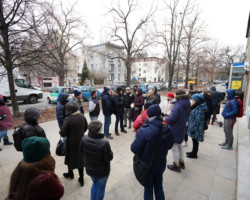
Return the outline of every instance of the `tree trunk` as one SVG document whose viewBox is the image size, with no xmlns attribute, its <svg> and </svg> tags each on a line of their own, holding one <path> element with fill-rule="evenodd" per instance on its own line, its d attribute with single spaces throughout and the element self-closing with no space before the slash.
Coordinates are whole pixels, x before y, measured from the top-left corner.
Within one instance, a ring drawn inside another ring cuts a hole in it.
<svg viewBox="0 0 250 200">
<path fill-rule="evenodd" d="M 59 86 L 64 86 L 64 80 L 65 76 L 64 73 L 61 73 L 59 77 L 60 77 L 60 81 Z"/>
<path fill-rule="evenodd" d="M 186 74 L 185 84 L 185 88 L 188 88 L 189 74 L 189 67 L 186 67 L 186 72 L 185 76 Z"/>
<path fill-rule="evenodd" d="M 127 86 L 129 87 L 131 84 L 131 64 L 127 64 Z"/>
<path fill-rule="evenodd" d="M 10 93 L 11 101 L 13 111 L 13 115 L 16 116 L 20 115 L 19 107 L 18 106 L 17 101 L 15 88 L 14 81 L 13 72 L 12 67 L 8 66 L 7 73 L 9 85 L 9 89 Z"/>
<path fill-rule="evenodd" d="M 172 83 L 174 71 L 174 69 L 173 65 L 170 65 L 169 70 L 169 78 L 168 91 L 171 91 L 172 89 Z"/>
<path fill-rule="evenodd" d="M 197 65 L 196 74 L 196 79 L 195 84 L 197 88 L 198 85 L 198 77 L 199 69 Z"/>
</svg>

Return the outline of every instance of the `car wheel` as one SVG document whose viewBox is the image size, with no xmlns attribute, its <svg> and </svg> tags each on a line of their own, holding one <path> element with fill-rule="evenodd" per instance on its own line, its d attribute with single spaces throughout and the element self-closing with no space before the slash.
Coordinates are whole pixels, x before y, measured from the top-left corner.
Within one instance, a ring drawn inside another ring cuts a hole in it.
<svg viewBox="0 0 250 200">
<path fill-rule="evenodd" d="M 51 102 L 50 98 L 47 98 L 47 101 L 50 105 L 51 103 Z"/>
<path fill-rule="evenodd" d="M 31 95 L 28 100 L 30 104 L 34 104 L 38 102 L 38 97 L 34 95 Z"/>
</svg>

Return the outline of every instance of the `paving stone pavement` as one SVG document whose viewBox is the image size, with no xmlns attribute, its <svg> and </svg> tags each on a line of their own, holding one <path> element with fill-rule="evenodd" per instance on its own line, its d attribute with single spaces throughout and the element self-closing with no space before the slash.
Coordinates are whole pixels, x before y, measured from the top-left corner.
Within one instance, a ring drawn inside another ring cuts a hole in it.
<svg viewBox="0 0 250 200">
<path fill-rule="evenodd" d="M 200 148 L 198 154 L 198 159 L 193 160 L 185 157 L 186 169 L 179 173 L 173 172 L 166 169 L 163 176 L 163 181 L 165 196 L 167 200 L 181 200 L 185 199 L 192 200 L 231 200 L 235 199 L 236 183 L 236 159 L 237 151 L 236 142 L 234 142 L 234 149 L 229 151 L 221 149 L 218 144 L 224 140 L 224 131 L 216 123 L 214 126 L 210 126 L 205 135 L 205 141 L 200 144 Z M 106 189 L 105 199 L 110 200 L 138 200 L 143 199 L 143 188 L 134 177 L 132 163 L 133 154 L 130 150 L 130 146 L 134 138 L 135 134 L 132 129 L 128 129 L 128 134 L 120 133 L 120 136 L 114 136 L 114 140 L 110 140 L 111 147 L 114 153 L 114 158 L 111 163 L 111 170 Z M 59 138 L 57 121 L 46 122 L 40 125 L 45 129 L 47 136 L 51 143 L 51 152 L 56 161 L 56 173 L 59 177 L 65 189 L 63 200 L 75 200 L 90 199 L 90 191 L 92 182 L 89 176 L 85 173 L 84 179 L 85 183 L 84 187 L 80 187 L 77 178 L 70 180 L 64 179 L 62 174 L 68 169 L 64 164 L 64 157 L 59 157 L 55 155 L 55 149 Z M 16 152 L 13 146 L 4 146 L 0 145 L 2 149 L 0 153 L 0 200 L 3 200 L 7 195 L 10 176 L 17 164 L 22 158 L 21 152 Z M 184 148 L 184 152 L 191 151 L 192 145 L 191 139 L 189 139 L 188 146 Z M 167 158 L 169 164 L 173 162 L 172 153 L 169 150 Z M 114 125 L 115 119 L 113 115 L 112 120 L 111 131 L 114 131 Z M 237 140 L 237 123 L 234 131 L 235 141 Z M 103 121 L 103 116 L 101 115 L 99 120 Z M 90 122 L 88 114 L 85 114 L 85 115 Z M 77 175 L 77 169 L 73 172 Z M 11 135 L 12 131 L 7 134 Z M 220 121 L 223 118 L 219 117 Z"/>
</svg>

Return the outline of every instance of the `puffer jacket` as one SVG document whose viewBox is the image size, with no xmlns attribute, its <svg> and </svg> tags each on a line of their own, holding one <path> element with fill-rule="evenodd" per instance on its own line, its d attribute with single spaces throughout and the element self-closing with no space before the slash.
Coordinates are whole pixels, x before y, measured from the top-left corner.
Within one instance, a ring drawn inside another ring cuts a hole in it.
<svg viewBox="0 0 250 200">
<path fill-rule="evenodd" d="M 161 99 L 160 94 L 157 93 L 157 89 L 155 86 L 155 90 L 154 95 L 156 104 L 160 105 L 159 104 L 161 103 Z"/>
<path fill-rule="evenodd" d="M 132 94 L 127 94 L 126 92 L 123 96 L 123 104 L 124 108 L 131 108 L 131 105 L 134 99 L 133 98 Z"/>
<path fill-rule="evenodd" d="M 200 95 L 201 99 L 200 100 L 196 102 L 196 104 L 192 106 L 192 110 L 188 121 L 188 132 L 187 132 L 190 137 L 195 139 L 199 142 L 203 142 L 204 140 L 204 129 L 205 117 L 205 113 L 208 109 L 205 101 L 203 95 Z"/>
<path fill-rule="evenodd" d="M 7 116 L 2 120 L 0 120 L 0 130 L 5 130 L 13 126 L 12 116 L 8 107 L 5 103 L 5 102 L 1 104 L 0 105 L 0 116 L 5 115 Z M 3 95 L 0 95 L 0 97 L 3 97 L 5 99 Z"/>
<path fill-rule="evenodd" d="M 88 135 L 83 137 L 80 144 L 80 150 L 83 156 L 84 154 L 86 171 L 89 176 L 97 178 L 101 178 L 107 176 L 110 172 L 110 162 L 113 158 L 113 153 L 110 146 L 109 142 L 105 139 L 104 138 L 104 134 L 97 133 L 93 133 L 89 132 Z"/>
<path fill-rule="evenodd" d="M 217 91 L 216 90 L 215 86 L 211 86 L 210 90 L 212 91 L 211 94 L 211 100 L 213 107 L 215 107 L 219 105 L 219 104 L 224 98 L 223 94 Z"/>
<path fill-rule="evenodd" d="M 103 115 L 107 116 L 111 116 L 113 113 L 113 109 L 112 104 L 111 97 L 108 93 L 102 92 L 101 97 L 102 107 L 103 111 Z"/>
<path fill-rule="evenodd" d="M 234 89 L 230 89 L 226 90 L 226 93 L 228 94 L 227 98 L 228 100 L 222 112 L 222 116 L 226 119 L 232 119 L 237 115 L 239 111 L 238 102 L 235 98 L 236 92 Z"/>
<path fill-rule="evenodd" d="M 123 104 L 122 94 L 116 93 L 114 92 L 112 95 L 114 106 L 113 108 L 115 115 L 120 115 L 124 113 L 124 109 Z"/>
<path fill-rule="evenodd" d="M 135 154 L 139 156 L 141 160 L 147 163 L 148 163 L 156 145 L 163 125 L 159 115 L 158 117 L 151 121 L 147 119 L 145 123 L 142 128 L 140 128 L 136 135 L 135 139 L 131 145 L 131 151 Z M 154 161 L 150 170 L 150 174 L 153 175 L 162 175 L 166 168 L 166 159 L 168 151 L 172 147 L 167 139 L 168 138 L 168 134 L 173 133 L 171 129 L 167 124 L 164 128 L 164 130 L 161 138 L 161 142 L 155 157 Z"/>
<path fill-rule="evenodd" d="M 38 125 L 38 118 L 41 112 L 41 110 L 34 108 L 28 108 L 25 112 L 24 116 L 25 120 L 25 123 L 22 127 L 22 135 L 23 139 L 33 136 L 44 137 L 46 137 L 46 135 L 43 129 L 43 128 Z"/>
<path fill-rule="evenodd" d="M 132 109 L 130 115 L 130 120 L 132 120 L 134 122 L 139 115 L 141 114 L 142 108 L 144 104 L 144 98 L 142 94 L 142 91 L 139 87 L 137 90 L 138 96 L 137 94 L 134 100 L 134 107 L 136 107 L 140 110 L 135 111 L 135 108 Z"/>
<path fill-rule="evenodd" d="M 59 101 L 56 107 L 56 115 L 59 127 L 61 130 L 65 116 L 65 106 L 67 102 L 67 100 L 66 100 L 69 96 L 69 94 L 67 93 L 61 93 L 59 96 Z"/>
<path fill-rule="evenodd" d="M 166 117 L 166 120 L 173 131 L 174 139 L 174 143 L 182 144 L 180 143 L 182 143 L 184 139 L 185 133 L 186 124 L 188 119 L 191 107 L 190 104 L 189 95 L 178 95 L 180 96 L 176 96 L 177 101 L 172 103 L 174 104 L 174 106 L 170 114 L 170 116 Z"/>
<path fill-rule="evenodd" d="M 207 104 L 207 107 L 208 109 L 205 114 L 205 122 L 209 122 L 212 114 L 213 112 L 213 106 L 211 100 L 211 96 L 205 95 L 204 93 L 204 99 Z"/>
</svg>

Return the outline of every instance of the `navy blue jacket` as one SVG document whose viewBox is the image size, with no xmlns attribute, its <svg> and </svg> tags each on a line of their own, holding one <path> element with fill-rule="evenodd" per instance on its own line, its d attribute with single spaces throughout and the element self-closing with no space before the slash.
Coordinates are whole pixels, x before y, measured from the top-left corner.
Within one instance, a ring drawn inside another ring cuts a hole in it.
<svg viewBox="0 0 250 200">
<path fill-rule="evenodd" d="M 205 95 L 204 94 L 204 99 L 207 104 L 207 108 L 209 109 L 205 112 L 205 122 L 209 122 L 212 114 L 213 112 L 213 107 L 212 103 L 211 98 L 210 98 Z"/>
<path fill-rule="evenodd" d="M 131 145 L 131 150 L 134 154 L 139 155 L 140 159 L 147 163 L 148 163 L 156 145 L 161 131 L 162 125 L 162 121 L 160 120 L 160 116 L 157 117 L 157 118 L 152 121 L 146 120 L 145 125 L 141 128 L 138 131 L 135 139 Z M 169 126 L 165 126 L 163 134 L 161 139 L 161 143 L 155 157 L 155 159 L 153 163 L 150 171 L 151 175 L 162 175 L 165 170 L 166 166 L 166 159 L 168 151 L 172 146 L 167 138 L 168 134 L 172 133 L 172 131 Z"/>
<path fill-rule="evenodd" d="M 211 100 L 213 107 L 218 106 L 219 104 L 224 98 L 223 94 L 215 90 L 217 89 L 213 86 L 210 88 L 212 92 L 211 93 Z"/>
<path fill-rule="evenodd" d="M 102 92 L 101 97 L 102 104 L 103 114 L 106 116 L 111 116 L 113 113 L 113 109 L 110 95 L 106 94 L 108 93 Z"/>
<path fill-rule="evenodd" d="M 114 106 L 113 110 L 115 114 L 116 115 L 120 115 L 124 113 L 124 108 L 123 103 L 122 94 L 116 93 L 114 93 L 113 97 L 112 97 L 114 102 Z"/>
<path fill-rule="evenodd" d="M 59 127 L 61 130 L 65 116 L 65 106 L 67 102 L 66 99 L 68 98 L 69 94 L 65 93 L 61 93 L 59 96 L 59 101 L 56 108 L 56 115 Z"/>
<path fill-rule="evenodd" d="M 171 112 L 170 116 L 166 117 L 166 120 L 172 129 L 173 130 L 174 138 L 174 143 L 176 143 L 180 144 L 183 142 L 185 134 L 186 127 L 186 123 L 188 119 L 191 107 L 189 97 L 188 95 L 179 95 L 181 96 L 177 96 L 177 101 L 172 103 L 174 104 L 174 106 Z"/>
<path fill-rule="evenodd" d="M 222 116 L 226 119 L 232 119 L 238 114 L 239 110 L 238 106 L 238 102 L 235 98 L 234 100 L 236 93 L 236 91 L 232 89 L 227 89 L 229 90 L 226 90 L 227 95 L 228 94 L 227 98 L 228 100 L 222 112 Z M 230 105 L 229 104 L 230 101 Z M 229 106 L 231 105 L 231 107 Z"/>
</svg>

